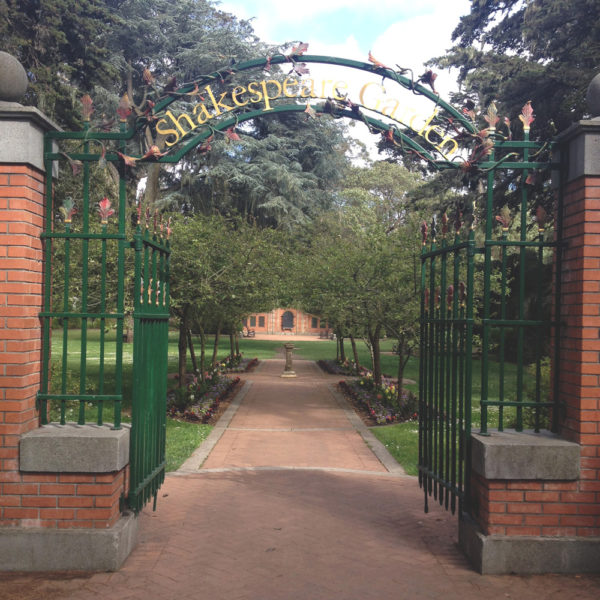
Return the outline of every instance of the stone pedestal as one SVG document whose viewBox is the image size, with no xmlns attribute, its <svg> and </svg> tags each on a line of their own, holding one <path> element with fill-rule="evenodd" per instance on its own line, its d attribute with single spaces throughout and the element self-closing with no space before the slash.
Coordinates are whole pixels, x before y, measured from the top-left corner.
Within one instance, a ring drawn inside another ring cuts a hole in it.
<svg viewBox="0 0 600 600">
<path fill-rule="evenodd" d="M 293 378 L 297 376 L 293 370 L 292 361 L 292 352 L 295 346 L 291 343 L 287 343 L 284 345 L 285 351 L 285 358 L 286 360 L 283 375 L 282 373 L 281 377 L 286 378 Z"/>
</svg>

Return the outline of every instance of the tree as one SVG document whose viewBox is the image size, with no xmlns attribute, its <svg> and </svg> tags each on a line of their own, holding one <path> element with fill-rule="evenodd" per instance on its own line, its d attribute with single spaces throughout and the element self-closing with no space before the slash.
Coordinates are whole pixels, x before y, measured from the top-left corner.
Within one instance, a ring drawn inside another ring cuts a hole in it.
<svg viewBox="0 0 600 600">
<path fill-rule="evenodd" d="M 586 114 L 585 96 L 588 85 L 600 68 L 600 54 L 597 49 L 600 36 L 600 4 L 594 0 L 477 0 L 472 2 L 471 13 L 463 17 L 453 33 L 454 46 L 445 56 L 436 58 L 433 62 L 442 68 L 453 67 L 459 68 L 459 79 L 462 89 L 454 98 L 460 102 L 468 98 L 484 108 L 494 99 L 502 112 L 514 120 L 527 100 L 531 100 L 537 115 L 533 128 L 542 139 L 548 139 Z"/>
</svg>

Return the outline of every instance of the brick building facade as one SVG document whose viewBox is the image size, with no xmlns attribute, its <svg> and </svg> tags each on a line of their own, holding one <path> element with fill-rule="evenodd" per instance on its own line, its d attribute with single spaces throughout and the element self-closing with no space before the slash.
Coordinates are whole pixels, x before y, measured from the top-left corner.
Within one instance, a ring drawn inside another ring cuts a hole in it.
<svg viewBox="0 0 600 600">
<path fill-rule="evenodd" d="M 308 335 L 320 336 L 324 334 L 330 335 L 332 332 L 327 321 L 319 317 L 294 308 L 278 308 L 268 312 L 264 312 L 251 314 L 244 320 L 243 325 L 245 330 L 252 330 L 256 333 L 271 334 Z"/>
</svg>

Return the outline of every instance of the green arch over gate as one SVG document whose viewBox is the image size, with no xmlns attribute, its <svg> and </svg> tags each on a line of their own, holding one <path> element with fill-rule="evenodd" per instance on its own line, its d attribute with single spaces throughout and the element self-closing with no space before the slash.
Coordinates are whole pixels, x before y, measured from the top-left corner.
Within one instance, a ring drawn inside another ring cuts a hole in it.
<svg viewBox="0 0 600 600">
<path fill-rule="evenodd" d="M 342 67 L 381 77 L 381 82 L 388 80 L 398 84 L 401 88 L 431 101 L 435 116 L 430 121 L 436 129 L 477 140 L 477 127 L 467 115 L 444 100 L 435 92 L 420 83 L 422 77 L 416 80 L 405 75 L 406 69 L 394 70 L 376 62 L 370 63 L 330 56 L 293 54 L 289 55 L 278 54 L 267 58 L 260 58 L 224 67 L 168 92 L 154 92 L 154 101 L 147 115 L 138 116 L 129 128 L 123 118 L 119 132 L 94 131 L 88 127 L 82 132 L 50 132 L 46 139 L 78 139 L 103 145 L 110 140 L 121 143 L 132 139 L 146 127 L 153 127 L 175 102 L 214 83 L 224 84 L 233 74 L 260 69 L 266 70 L 275 65 L 290 65 L 293 71 L 297 66 L 309 63 Z M 181 140 L 168 151 L 150 156 L 129 156 L 134 161 L 174 164 L 178 162 L 189 152 L 200 145 L 216 132 L 221 132 L 258 117 L 290 113 L 301 113 L 306 111 L 307 103 L 313 102 L 310 109 L 317 113 L 328 113 L 337 118 L 347 118 L 363 122 L 373 132 L 387 135 L 388 139 L 407 152 L 414 153 L 437 169 L 457 169 L 463 164 L 464 159 L 457 158 L 450 160 L 444 156 L 428 138 L 400 121 L 386 122 L 377 117 L 390 117 L 386 114 L 354 102 L 344 102 L 318 97 L 303 97 L 307 102 L 280 103 L 267 109 L 237 110 L 221 115 L 211 123 L 198 126 L 198 133 L 183 135 Z M 67 154 L 72 160 L 95 161 L 102 159 L 118 162 L 123 156 L 104 147 L 101 154 L 75 152 Z M 46 157 L 56 161 L 66 156 L 53 153 L 48 145 Z M 297 85 L 303 84 L 300 76 Z"/>
</svg>

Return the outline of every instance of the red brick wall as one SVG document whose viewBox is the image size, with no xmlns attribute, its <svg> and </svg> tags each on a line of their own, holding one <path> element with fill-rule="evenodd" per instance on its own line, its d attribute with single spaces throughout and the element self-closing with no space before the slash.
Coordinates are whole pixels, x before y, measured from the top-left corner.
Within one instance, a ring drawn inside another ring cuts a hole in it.
<svg viewBox="0 0 600 600">
<path fill-rule="evenodd" d="M 294 316 L 294 325 L 293 330 L 289 333 L 296 334 L 305 334 L 318 336 L 321 332 L 331 330 L 327 327 L 322 329 L 320 326 L 321 319 L 317 317 L 317 327 L 312 327 L 312 321 L 313 315 L 304 312 L 293 308 L 279 308 L 267 313 L 255 313 L 246 318 L 248 328 L 253 329 L 258 333 L 264 333 L 273 334 L 284 333 L 281 326 L 281 320 L 284 313 L 289 310 Z M 265 320 L 265 325 L 261 328 L 259 318 L 262 316 Z M 251 317 L 256 317 L 256 324 L 254 327 L 250 322 Z"/>
<path fill-rule="evenodd" d="M 41 327 L 38 315 L 42 307 L 43 264 L 41 238 L 44 219 L 44 175 L 34 168 L 26 166 L 0 164 L 0 526 L 49 527 L 63 528 L 78 527 L 111 527 L 120 517 L 119 498 L 127 489 L 127 470 L 106 474 L 28 474 L 19 472 L 19 442 L 21 435 L 40 426 L 36 407 L 36 394 L 39 388 L 41 364 Z"/>
<path fill-rule="evenodd" d="M 600 177 L 582 177 L 568 185 L 564 199 L 564 225 L 563 240 L 565 244 L 561 277 L 561 320 L 563 324 L 558 342 L 561 348 L 559 396 L 566 407 L 561 419 L 560 437 L 581 445 L 580 479 L 576 481 L 488 481 L 473 473 L 471 488 L 474 514 L 484 533 L 501 535 L 600 536 Z"/>
</svg>

